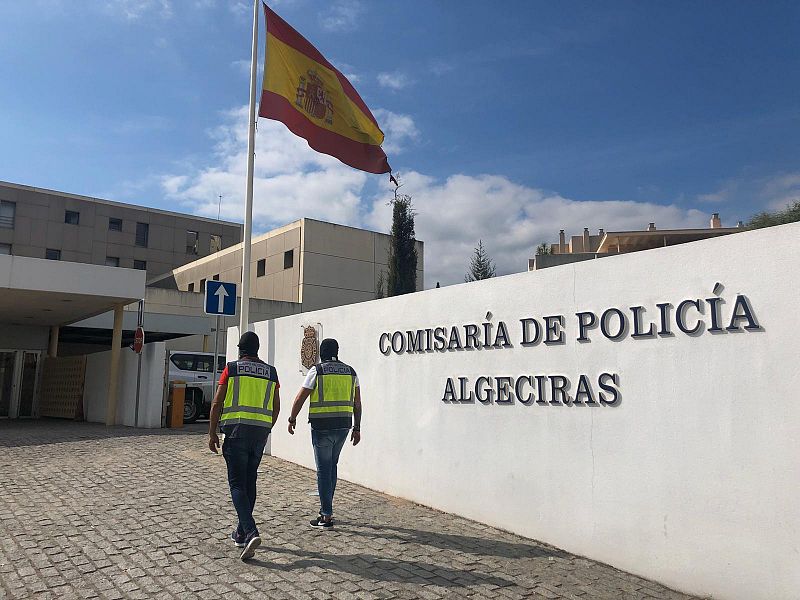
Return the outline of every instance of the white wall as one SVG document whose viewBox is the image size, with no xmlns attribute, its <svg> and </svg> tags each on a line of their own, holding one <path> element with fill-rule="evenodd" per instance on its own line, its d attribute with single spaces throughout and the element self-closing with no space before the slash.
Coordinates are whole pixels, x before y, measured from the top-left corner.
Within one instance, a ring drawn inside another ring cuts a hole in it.
<svg viewBox="0 0 800 600">
<path fill-rule="evenodd" d="M 142 364 L 139 405 L 139 428 L 161 428 L 161 420 L 166 352 L 164 342 L 145 344 L 142 354 Z M 105 423 L 108 392 L 108 379 L 111 351 L 87 355 L 87 361 L 84 391 L 84 412 L 87 421 Z M 138 363 L 137 355 L 130 349 L 122 348 L 120 359 L 116 423 L 127 426 L 135 426 L 135 419 L 136 388 Z"/>
<path fill-rule="evenodd" d="M 285 426 L 289 405 L 302 380 L 298 367 L 303 323 L 321 322 L 325 337 L 338 337 L 342 359 L 359 371 L 364 405 L 361 446 L 344 450 L 338 473 L 347 480 L 527 536 L 659 581 L 686 592 L 741 600 L 796 598 L 800 584 L 800 504 L 796 498 L 800 483 L 800 382 L 796 277 L 800 260 L 800 223 L 681 245 L 282 318 L 254 325 L 265 350 L 261 356 L 278 367 L 284 406 L 271 443 L 274 455 L 314 468 L 307 424 L 292 439 Z M 645 306 L 647 319 L 658 315 L 657 303 L 711 298 L 717 281 L 724 285 L 723 327 L 727 326 L 738 293 L 747 296 L 762 330 L 685 335 L 672 323 L 673 336 L 611 341 L 594 328 L 587 343 L 577 343 L 576 312 Z M 596 378 L 603 372 L 618 374 L 622 401 L 616 406 L 443 403 L 447 377 L 562 375 L 571 379 L 573 395 L 581 373 L 589 376 L 597 394 Z M 507 324 L 513 348 L 382 355 L 378 348 L 381 333 L 484 322 L 487 311 Z M 520 346 L 520 318 L 565 315 L 566 339 L 564 344 Z M 228 335 L 228 355 L 234 355 L 236 331 Z"/>
</svg>

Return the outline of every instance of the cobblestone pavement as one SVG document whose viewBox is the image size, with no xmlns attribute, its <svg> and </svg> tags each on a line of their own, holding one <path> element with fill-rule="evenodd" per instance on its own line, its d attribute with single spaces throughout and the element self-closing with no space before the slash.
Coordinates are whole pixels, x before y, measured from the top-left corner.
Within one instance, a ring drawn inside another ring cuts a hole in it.
<svg viewBox="0 0 800 600">
<path fill-rule="evenodd" d="M 0 421 L 0 598 L 106 598 L 216 598 L 424 598 L 651 598 L 666 599 L 689 598 L 655 583 L 542 544 L 344 482 L 337 487 L 337 527 L 330 531 L 311 530 L 307 523 L 317 510 L 314 472 L 268 456 L 262 463 L 257 518 L 264 542 L 255 559 L 243 564 L 228 537 L 234 517 L 227 488 L 223 459 L 207 451 L 203 424 L 180 432 L 135 430 L 55 421 L 21 422 Z"/>
</svg>

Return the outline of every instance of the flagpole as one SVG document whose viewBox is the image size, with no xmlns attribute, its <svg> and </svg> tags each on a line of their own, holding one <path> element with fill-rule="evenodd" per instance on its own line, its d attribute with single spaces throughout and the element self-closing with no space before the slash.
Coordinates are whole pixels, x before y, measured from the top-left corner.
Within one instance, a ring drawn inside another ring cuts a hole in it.
<svg viewBox="0 0 800 600">
<path fill-rule="evenodd" d="M 239 333 L 243 333 L 249 329 L 250 268 L 251 252 L 253 191 L 256 118 L 256 89 L 258 46 L 258 31 L 259 11 L 261 0 L 254 0 L 250 82 L 249 113 L 246 195 L 243 246 L 241 297 Z"/>
</svg>

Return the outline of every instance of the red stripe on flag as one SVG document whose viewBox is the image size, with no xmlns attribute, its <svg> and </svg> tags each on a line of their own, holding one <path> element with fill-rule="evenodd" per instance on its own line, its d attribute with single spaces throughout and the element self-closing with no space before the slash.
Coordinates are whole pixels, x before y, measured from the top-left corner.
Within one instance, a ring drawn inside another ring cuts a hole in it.
<svg viewBox="0 0 800 600">
<path fill-rule="evenodd" d="M 361 97 L 346 77 L 337 69 L 305 38 L 264 3 L 265 15 L 268 35 L 272 35 L 277 39 L 290 46 L 315 61 L 332 70 L 337 76 L 344 92 L 352 102 L 356 104 L 363 113 L 378 127 L 378 123 Z"/>
<path fill-rule="evenodd" d="M 283 96 L 264 90 L 262 94 L 259 112 L 259 116 L 283 122 L 294 134 L 304 138 L 312 149 L 333 156 L 349 166 L 365 171 L 378 174 L 391 172 L 387 158 L 380 146 L 357 142 L 351 139 L 314 124 Z"/>
</svg>

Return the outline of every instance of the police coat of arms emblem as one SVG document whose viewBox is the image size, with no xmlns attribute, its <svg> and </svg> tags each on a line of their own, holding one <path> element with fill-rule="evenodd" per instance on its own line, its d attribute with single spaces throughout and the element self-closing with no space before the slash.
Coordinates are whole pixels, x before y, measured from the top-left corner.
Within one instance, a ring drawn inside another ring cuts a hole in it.
<svg viewBox="0 0 800 600">
<path fill-rule="evenodd" d="M 315 70 L 309 69 L 307 72 L 308 77 L 301 76 L 298 87 L 296 89 L 296 106 L 302 109 L 308 114 L 316 119 L 323 119 L 328 125 L 332 125 L 333 117 L 333 105 L 330 94 L 325 87 L 323 82 Z"/>
<path fill-rule="evenodd" d="M 300 351 L 301 357 L 301 363 L 305 369 L 309 369 L 317 363 L 318 359 L 318 346 L 317 329 L 313 326 L 304 326 L 303 329 L 304 335 Z"/>
</svg>

